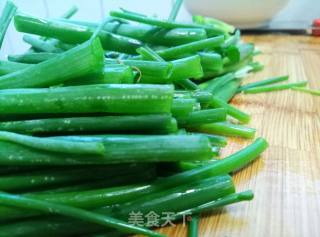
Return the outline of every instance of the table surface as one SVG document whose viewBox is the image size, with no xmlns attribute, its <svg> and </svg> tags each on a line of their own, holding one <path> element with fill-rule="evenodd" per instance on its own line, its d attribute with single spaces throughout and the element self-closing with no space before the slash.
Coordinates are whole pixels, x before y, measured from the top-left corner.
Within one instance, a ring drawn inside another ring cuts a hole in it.
<svg viewBox="0 0 320 237">
<path fill-rule="evenodd" d="M 270 144 L 270 148 L 257 161 L 234 175 L 234 180 L 238 191 L 252 189 L 256 195 L 253 201 L 232 205 L 212 214 L 204 216 L 200 223 L 200 237 L 233 237 L 280 236 L 287 237 L 320 236 L 320 97 L 294 91 L 286 90 L 287 91 L 265 93 L 252 95 L 237 95 L 232 102 L 236 106 L 252 115 L 252 120 L 249 125 L 257 129 L 257 135 L 266 138 Z M 255 43 L 264 53 L 256 58 L 265 65 L 265 69 L 261 72 L 252 75 L 245 81 L 249 82 L 275 76 L 288 74 L 292 82 L 304 80 L 308 80 L 311 88 L 320 88 L 320 39 L 305 36 L 265 35 L 263 36 L 245 36 L 245 41 Z M 240 149 L 251 142 L 247 140 L 237 139 L 231 139 L 229 144 L 223 152 L 223 156 L 227 155 Z M 163 228 L 159 231 L 171 237 L 180 237 L 187 236 L 187 228 L 181 225 L 176 227 Z"/>
</svg>

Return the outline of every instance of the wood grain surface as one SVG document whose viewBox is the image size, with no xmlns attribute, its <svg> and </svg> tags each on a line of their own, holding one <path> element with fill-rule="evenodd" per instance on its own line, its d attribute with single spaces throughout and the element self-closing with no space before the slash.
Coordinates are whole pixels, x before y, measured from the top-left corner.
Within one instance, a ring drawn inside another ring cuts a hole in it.
<svg viewBox="0 0 320 237">
<path fill-rule="evenodd" d="M 252 115 L 252 120 L 249 125 L 257 129 L 257 136 L 265 137 L 271 145 L 259 160 L 234 175 L 234 180 L 238 191 L 252 189 L 255 194 L 254 201 L 242 203 L 227 207 L 222 210 L 202 217 L 200 224 L 200 237 L 259 237 L 263 236 L 282 237 L 313 237 L 320 236 L 320 97 L 310 95 L 288 90 L 286 91 L 249 95 L 239 95 L 234 98 L 232 103 Z M 320 39 L 303 36 L 281 36 L 266 35 L 262 36 L 246 36 L 245 41 L 254 42 L 264 53 L 257 58 L 266 66 L 264 70 L 249 77 L 246 81 L 250 82 L 274 76 L 289 74 L 292 82 L 304 80 L 308 80 L 311 88 L 320 88 Z M 187 236 L 187 227 L 179 226 L 161 229 L 160 232 L 166 234 L 170 237 L 182 237 Z M 238 139 L 231 139 L 228 146 L 223 152 L 224 156 L 236 151 L 248 144 L 251 141 Z"/>
</svg>

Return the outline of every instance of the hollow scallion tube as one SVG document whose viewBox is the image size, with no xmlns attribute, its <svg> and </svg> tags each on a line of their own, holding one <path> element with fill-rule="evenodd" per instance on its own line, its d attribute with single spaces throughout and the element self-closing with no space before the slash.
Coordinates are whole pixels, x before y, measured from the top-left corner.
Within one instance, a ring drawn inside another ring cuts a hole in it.
<svg viewBox="0 0 320 237">
<path fill-rule="evenodd" d="M 133 60 L 116 60 L 108 59 L 104 62 L 106 62 L 106 67 L 110 64 L 116 64 L 118 63 L 130 66 L 134 68 L 137 68 L 140 73 L 141 71 L 141 73 L 140 77 L 159 78 L 163 80 L 171 78 L 173 67 L 172 63 L 168 62 L 157 62 L 153 61 Z"/>
<path fill-rule="evenodd" d="M 27 33 L 36 34 L 42 36 L 55 38 L 60 40 L 65 43 L 76 44 L 82 43 L 90 39 L 90 38 L 94 33 L 95 29 L 90 28 L 85 26 L 76 25 L 60 21 L 54 20 L 49 20 L 22 15 L 16 15 L 14 19 L 15 26 L 18 31 Z M 106 50 L 115 50 L 120 51 L 126 53 L 135 54 L 136 49 L 142 45 L 138 40 L 131 39 L 123 36 L 116 35 L 105 31 L 103 31 L 98 34 L 101 41 L 102 47 Z"/>
<path fill-rule="evenodd" d="M 203 76 L 203 72 L 201 64 L 200 57 L 197 55 L 193 56 L 192 56 L 172 61 L 171 62 L 172 66 L 172 71 L 171 75 L 167 78 L 163 78 L 156 75 L 157 74 L 151 75 L 144 75 L 142 72 L 142 76 L 140 82 L 144 83 L 153 84 L 155 83 L 160 84 L 177 82 L 190 78 L 194 78 L 198 79 L 202 77 Z"/>
<path fill-rule="evenodd" d="M 217 122 L 221 122 L 226 120 L 226 111 L 227 110 L 219 108 L 221 109 L 213 109 L 196 111 L 192 112 L 186 117 L 178 117 L 177 119 L 179 126 L 186 127 L 192 127 L 197 126 L 201 124 L 204 124 Z"/>
<path fill-rule="evenodd" d="M 30 192 L 36 190 L 47 189 L 72 185 L 83 184 L 87 182 L 92 182 L 94 188 L 94 182 L 100 180 L 109 179 L 116 175 L 121 175 L 132 174 L 135 172 L 142 172 L 150 167 L 143 164 L 142 165 L 102 166 L 93 166 L 91 169 L 90 166 L 52 168 L 32 171 L 21 172 L 18 174 L 3 175 L 0 179 L 0 184 L 1 190 L 11 192 Z M 92 174 L 94 169 L 94 176 Z"/>
<path fill-rule="evenodd" d="M 175 21 L 176 18 L 183 3 L 183 0 L 176 0 L 174 5 L 170 13 L 170 15 L 168 19 L 170 21 Z"/>
<path fill-rule="evenodd" d="M 211 38 L 202 40 L 173 47 L 167 49 L 159 50 L 157 52 L 163 59 L 168 60 L 175 59 L 183 57 L 185 57 L 185 55 L 196 53 L 201 50 L 208 49 L 213 49 L 221 45 L 224 41 L 224 37 L 222 36 L 219 36 Z"/>
<path fill-rule="evenodd" d="M 0 131 L 0 140 L 14 143 L 29 147 L 36 149 L 45 151 L 62 153 L 66 154 L 93 155 L 104 155 L 105 151 L 104 145 L 100 142 L 80 142 L 60 141 L 55 139 L 34 137 L 10 132 Z"/>
<path fill-rule="evenodd" d="M 251 117 L 250 115 L 240 110 L 224 101 L 218 98 L 213 96 L 210 103 L 210 107 L 217 108 L 223 108 L 227 110 L 227 114 L 231 116 L 239 121 L 243 123 L 247 123 L 250 121 Z"/>
<path fill-rule="evenodd" d="M 0 89 L 20 88 L 41 87 L 46 87 L 56 85 L 80 76 L 84 76 L 90 74 L 102 74 L 103 64 L 103 51 L 98 39 L 93 41 L 85 43 L 64 53 L 60 54 L 52 59 L 36 65 L 31 66 L 16 72 L 9 74 L 0 77 Z"/>
<path fill-rule="evenodd" d="M 172 22 L 173 21 L 159 20 L 157 19 L 144 16 L 140 16 L 135 14 L 123 12 L 113 11 L 111 11 L 110 14 L 113 17 L 137 22 L 155 26 L 167 29 L 182 28 L 204 28 L 206 31 L 208 35 L 212 36 L 216 35 L 220 35 L 224 33 L 222 30 L 214 26 L 203 25 L 193 24 L 187 24 Z"/>
<path fill-rule="evenodd" d="M 110 84 L 95 85 L 53 88 L 45 89 L 22 89 L 2 90 L 0 94 L 0 113 L 5 114 L 17 114 L 58 113 L 62 114 L 69 113 L 91 113 L 102 112 L 124 114 L 143 114 L 166 113 L 170 113 L 173 95 L 173 87 L 170 85 L 156 85 Z"/>
<path fill-rule="evenodd" d="M 229 205 L 240 202 L 253 200 L 254 196 L 253 192 L 249 190 L 250 191 L 245 191 L 243 192 L 230 194 L 226 196 L 221 198 L 221 199 L 210 202 L 207 203 L 191 209 L 176 213 L 174 220 L 175 219 L 181 219 L 183 216 L 195 214 L 199 214 L 203 212 L 210 211 L 221 208 L 227 205 Z"/>
<path fill-rule="evenodd" d="M 173 62 L 173 70 L 172 75 L 170 79 L 172 80 L 174 79 L 176 80 L 181 78 L 194 77 L 201 77 L 203 74 L 202 69 L 199 63 L 198 63 L 194 60 L 190 60 L 190 57 L 189 60 L 177 60 Z M 146 46 L 147 47 L 142 47 L 137 50 L 138 53 L 143 57 L 148 60 L 156 61 L 161 62 L 165 62 L 165 60 L 161 57 L 153 50 L 150 48 Z M 181 86 L 193 89 L 197 89 L 197 85 L 190 80 L 188 79 L 182 79 L 175 83 Z M 189 74 L 182 74 L 182 72 L 190 72 L 193 74 L 187 73 Z M 190 68 L 188 69 L 190 70 L 185 70 L 186 67 Z M 154 79 L 152 79 L 153 83 Z M 146 80 L 145 77 L 144 80 Z"/>
<path fill-rule="evenodd" d="M 290 83 L 279 85 L 262 86 L 251 88 L 245 89 L 242 91 L 246 94 L 252 94 L 259 93 L 276 91 L 290 89 L 294 87 L 305 87 L 308 83 L 308 81 L 302 81 L 300 82 Z"/>
<path fill-rule="evenodd" d="M 23 54 L 17 55 L 8 55 L 8 60 L 12 62 L 22 63 L 27 64 L 37 64 L 51 59 L 59 55 L 60 54 L 48 52 L 36 52 L 38 53 L 32 52 L 28 52 Z"/>
<path fill-rule="evenodd" d="M 173 102 L 171 112 L 174 117 L 182 117 L 187 116 L 193 111 L 195 106 L 196 106 L 197 102 L 195 99 L 189 98 L 191 99 L 174 99 Z"/>
<path fill-rule="evenodd" d="M 218 77 L 217 77 L 207 81 L 200 84 L 199 87 L 203 90 L 207 91 L 213 94 L 217 93 L 225 84 L 230 82 L 231 81 L 235 79 L 235 77 L 234 73 L 229 73 L 222 76 Z"/>
<path fill-rule="evenodd" d="M 292 87 L 291 89 L 295 91 L 298 91 L 303 92 L 309 94 L 320 96 L 320 90 L 315 90 L 306 88 L 298 87 Z"/>
<path fill-rule="evenodd" d="M 199 52 L 198 55 L 200 56 L 201 60 L 201 64 L 203 68 L 204 73 L 204 77 L 207 78 L 211 76 L 213 72 L 213 74 L 215 74 L 223 69 L 223 61 L 221 55 L 216 53 L 206 52 Z"/>
<path fill-rule="evenodd" d="M 53 53 L 59 53 L 64 51 L 59 48 L 55 47 L 55 46 L 52 42 L 44 40 L 40 38 L 36 38 L 29 35 L 24 35 L 23 37 L 23 41 L 31 45 L 33 49 L 37 50 L 37 51 Z"/>
<path fill-rule="evenodd" d="M 175 120 L 169 114 L 152 114 L 150 115 L 124 116 L 110 116 L 88 117 L 51 118 L 45 119 L 28 120 L 16 121 L 0 122 L 0 130 L 28 134 L 57 134 L 62 133 L 64 134 L 69 133 L 112 132 L 122 132 L 130 133 L 134 132 L 143 133 L 171 133 L 177 131 L 177 125 Z"/>
<path fill-rule="evenodd" d="M 84 77 L 76 78 L 77 79 L 70 80 L 64 83 L 64 86 L 86 85 L 99 84 L 133 84 L 136 75 L 135 74 L 132 67 L 122 64 L 108 64 L 104 67 L 103 72 L 103 76 L 99 77 L 93 75 L 89 75 Z"/>
<path fill-rule="evenodd" d="M 9 74 L 20 70 L 24 69 L 30 65 L 26 64 L 18 63 L 7 61 L 0 61 L 0 76 L 3 75 Z"/>
<path fill-rule="evenodd" d="M 198 237 L 199 235 L 198 236 L 199 228 L 199 218 L 201 217 L 194 215 L 193 215 L 190 222 L 188 224 L 188 237 Z"/>
<path fill-rule="evenodd" d="M 119 22 L 119 18 L 117 21 L 110 22 L 105 25 L 104 30 L 109 32 L 139 40 L 143 42 L 155 45 L 175 46 L 192 42 L 205 39 L 207 38 L 207 34 L 204 28 L 183 28 L 165 29 L 143 24 L 128 24 L 125 22 Z M 91 28 L 95 28 L 99 25 L 97 23 L 80 21 L 76 20 L 68 20 L 67 23 L 86 26 Z"/>
<path fill-rule="evenodd" d="M 238 89 L 238 92 L 240 92 L 247 89 L 252 88 L 268 85 L 280 82 L 285 81 L 289 79 L 289 76 L 281 76 L 279 77 L 275 77 L 268 79 L 255 82 L 247 84 L 246 84 L 242 86 Z"/>
<path fill-rule="evenodd" d="M 98 143 L 102 142 L 105 147 L 105 151 L 104 155 L 92 155 L 66 154 L 55 152 L 51 152 L 40 150 L 6 142 L 0 142 L 0 164 L 5 165 L 53 165 L 92 164 L 105 164 L 132 163 L 167 162 L 202 160 L 207 160 L 211 158 L 211 144 L 207 137 L 199 135 L 113 135 L 98 137 L 81 136 L 62 138 L 60 137 L 54 139 L 62 139 L 60 142 L 66 141 L 70 142 L 85 143 L 93 142 Z"/>
<path fill-rule="evenodd" d="M 226 102 L 230 101 L 237 92 L 238 89 L 241 83 L 241 80 L 239 79 L 234 79 L 236 80 L 232 80 L 222 86 L 214 95 L 216 97 L 221 100 L 225 101 Z"/>
<path fill-rule="evenodd" d="M 17 7 L 10 1 L 6 1 L 2 12 L 0 16 L 0 50 L 6 33 L 10 23 L 15 14 L 17 10 Z"/>
<path fill-rule="evenodd" d="M 60 204 L 52 203 L 35 199 L 24 197 L 20 195 L 14 195 L 2 192 L 0 192 L 0 202 L 3 205 L 16 207 L 26 209 L 33 210 L 37 210 L 48 214 L 52 213 L 86 221 L 92 223 L 108 227 L 114 228 L 122 232 L 129 233 L 141 234 L 152 237 L 163 237 L 165 236 L 157 233 L 147 229 L 128 224 L 125 222 L 114 218 L 84 210 L 77 208 L 64 205 Z"/>
<path fill-rule="evenodd" d="M 221 174 L 229 173 L 237 170 L 247 165 L 255 159 L 268 147 L 268 143 L 262 138 L 258 138 L 250 145 L 226 158 L 213 163 L 207 166 L 201 167 L 165 178 L 155 182 L 154 184 L 148 186 L 149 192 L 162 190 L 166 190 L 171 187 L 179 187 L 179 185 L 191 183 L 197 180 L 202 180 L 208 177 L 214 177 L 219 178 Z M 43 219 L 39 220 L 17 223 L 0 227 L 1 233 L 10 233 L 10 236 L 22 236 L 15 230 L 20 229 L 18 230 L 24 229 L 21 233 L 26 234 L 26 233 L 31 234 L 36 233 L 41 236 L 47 236 L 49 231 L 56 234 L 57 233 L 62 234 L 69 230 L 78 231 L 83 234 L 81 231 L 88 230 L 88 226 L 82 229 L 75 228 L 71 226 L 78 226 L 64 220 L 55 219 L 51 220 L 44 220 Z M 171 201 L 171 197 L 178 198 L 180 197 L 185 198 L 180 189 L 180 195 L 171 194 L 170 199 L 167 193 L 166 195 L 161 193 L 157 195 L 163 200 L 159 201 L 154 199 L 150 199 L 153 205 L 143 205 L 153 207 L 152 211 L 155 211 L 156 203 L 162 208 L 168 206 L 165 200 Z M 226 187 L 233 183 L 225 179 L 225 183 L 220 177 L 220 181 L 217 180 L 219 185 L 215 191 L 203 190 L 205 194 L 212 194 L 217 195 L 217 190 L 221 190 L 222 186 L 227 190 L 231 190 Z M 190 204 L 184 200 L 183 202 L 177 200 L 176 205 L 170 205 L 176 208 L 179 213 L 183 213 L 184 210 L 188 210 L 188 215 L 190 209 L 185 205 Z M 208 201 L 201 200 L 200 202 L 206 203 L 210 202 L 214 199 L 218 199 L 216 195 L 215 198 L 209 197 L 207 199 Z M 227 202 L 221 201 L 225 199 L 219 199 L 220 201 L 218 207 L 229 203 Z M 52 224 L 55 223 L 55 229 L 48 228 L 47 222 Z M 202 186 L 207 187 L 211 185 L 214 185 L 211 179 L 207 185 L 206 183 Z M 191 195 L 193 194 L 197 195 L 198 192 L 191 192 L 187 191 L 187 193 Z M 200 196 L 198 198 L 194 198 L 191 200 L 199 201 Z M 143 199 L 138 202 L 144 203 L 147 201 Z M 134 208 L 142 211 L 141 207 L 134 207 Z M 30 228 L 30 226 L 37 226 L 37 228 Z M 193 206 L 202 206 L 199 203 Z M 192 190 L 196 187 L 192 184 Z M 162 199 L 165 195 L 166 199 Z M 189 190 L 190 186 L 186 189 Z M 143 209 L 147 211 L 149 209 Z M 128 214 L 131 211 L 127 211 Z"/>
<path fill-rule="evenodd" d="M 223 136 L 216 135 L 210 134 L 201 133 L 201 135 L 205 135 L 209 140 L 212 146 L 223 147 L 225 147 L 227 144 L 227 138 Z M 200 133 L 190 133 L 196 135 Z"/>
<path fill-rule="evenodd" d="M 124 220 L 128 220 L 128 217 L 132 211 L 136 212 L 138 210 L 143 213 L 148 213 L 152 211 L 156 213 L 169 212 L 179 212 L 221 198 L 234 192 L 234 186 L 230 176 L 226 175 L 214 177 L 196 182 L 192 181 L 184 185 L 169 189 L 160 189 L 161 191 L 127 203 L 122 205 L 118 208 L 102 208 L 96 209 L 97 212 L 105 215 L 109 215 Z M 54 218 L 56 217 L 47 218 L 41 217 L 41 219 L 25 220 L 4 226 L 0 226 L 0 232 L 4 234 L 10 233 L 10 236 L 15 237 L 21 236 L 21 234 L 32 236 L 37 232 L 37 236 L 60 235 L 58 236 L 71 235 L 75 235 L 95 233 L 105 230 L 96 225 L 87 225 L 82 222 L 74 221 L 63 218 Z M 167 210 L 169 206 L 171 210 Z M 54 228 L 50 227 L 54 224 Z"/>
<path fill-rule="evenodd" d="M 214 134 L 225 136 L 238 137 L 248 138 L 252 138 L 255 136 L 256 130 L 256 129 L 251 128 L 240 125 L 224 122 L 219 122 L 217 123 L 213 123 L 209 124 L 201 125 L 198 127 L 193 127 L 192 130 L 205 133 Z"/>
</svg>

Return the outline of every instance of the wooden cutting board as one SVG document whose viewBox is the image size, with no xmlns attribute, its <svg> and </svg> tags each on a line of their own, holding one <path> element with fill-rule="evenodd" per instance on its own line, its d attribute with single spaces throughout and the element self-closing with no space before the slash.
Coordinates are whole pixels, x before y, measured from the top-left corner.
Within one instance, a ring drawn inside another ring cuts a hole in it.
<svg viewBox="0 0 320 237">
<path fill-rule="evenodd" d="M 274 92 L 252 95 L 237 95 L 232 102 L 236 106 L 252 115 L 252 122 L 248 125 L 257 129 L 257 135 L 265 138 L 270 142 L 270 147 L 259 160 L 234 175 L 234 180 L 238 191 L 252 189 L 255 194 L 254 201 L 242 203 L 227 207 L 222 210 L 203 217 L 200 223 L 200 237 L 259 237 L 264 236 L 281 237 L 289 237 L 320 236 L 320 97 L 319 97 L 288 90 L 280 92 Z M 245 41 L 254 43 L 264 52 L 257 59 L 265 65 L 265 70 L 249 77 L 245 82 L 250 82 L 275 76 L 289 74 L 291 82 L 308 80 L 311 88 L 320 88 L 320 38 L 313 38 L 305 36 L 283 36 L 266 35 L 262 36 L 246 36 Z M 229 144 L 223 152 L 223 157 L 247 145 L 251 141 L 239 139 L 231 139 Z M 182 237 L 187 236 L 187 227 L 180 226 L 160 229 L 162 233 L 172 237 Z"/>
</svg>

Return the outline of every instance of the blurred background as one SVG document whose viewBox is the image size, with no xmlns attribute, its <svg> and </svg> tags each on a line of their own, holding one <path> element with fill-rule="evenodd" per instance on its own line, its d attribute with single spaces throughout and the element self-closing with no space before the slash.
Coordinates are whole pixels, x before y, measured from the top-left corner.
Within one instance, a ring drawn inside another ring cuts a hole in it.
<svg viewBox="0 0 320 237">
<path fill-rule="evenodd" d="M 58 17 L 75 4 L 80 8 L 74 19 L 80 19 L 84 20 L 97 21 L 102 19 L 108 11 L 121 7 L 153 16 L 157 16 L 161 18 L 167 18 L 174 0 L 89 0 L 12 0 L 18 6 L 19 10 L 36 16 L 45 17 Z M 218 3 L 220 7 L 224 4 L 228 11 L 225 15 L 227 18 L 233 16 L 240 16 L 249 17 L 255 12 L 247 8 L 241 9 L 235 6 L 235 3 L 241 6 L 246 6 L 242 2 L 251 6 L 255 3 L 259 3 L 261 9 L 258 10 L 258 14 L 262 15 L 269 10 L 269 3 L 282 2 L 282 6 L 275 12 L 271 22 L 267 25 L 283 25 L 290 24 L 290 27 L 299 27 L 306 26 L 311 23 L 313 19 L 320 18 L 320 0 L 291 0 L 287 2 L 287 0 L 267 0 L 269 1 L 256 0 L 188 0 L 189 10 L 196 11 L 215 9 Z M 13 25 L 11 25 L 6 36 L 0 55 L 1 59 L 5 58 L 7 54 L 18 54 L 24 52 L 29 46 L 22 41 L 22 34 L 15 31 Z M 183 8 L 178 17 L 178 21 L 191 21 L 191 16 L 187 9 Z M 0 10 L 6 1 L 0 0 Z"/>
</svg>

